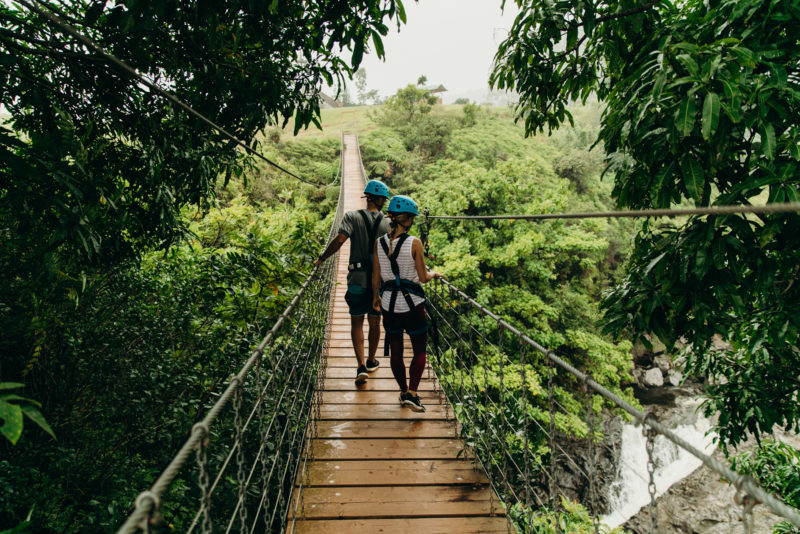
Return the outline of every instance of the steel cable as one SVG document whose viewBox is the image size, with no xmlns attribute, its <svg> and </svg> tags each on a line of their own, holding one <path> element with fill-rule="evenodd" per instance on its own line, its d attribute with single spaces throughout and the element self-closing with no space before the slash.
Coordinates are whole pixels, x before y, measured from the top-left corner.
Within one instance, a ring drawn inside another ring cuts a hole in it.
<svg viewBox="0 0 800 534">
<path fill-rule="evenodd" d="M 330 184 L 325 184 L 313 182 L 295 174 L 269 159 L 208 118 L 203 115 L 175 96 L 163 89 L 153 82 L 146 78 L 126 63 L 115 56 L 107 52 L 88 37 L 84 35 L 61 18 L 50 12 L 46 3 L 41 0 L 31 0 L 32 3 L 22 0 L 17 0 L 18 3 L 43 17 L 62 32 L 72 36 L 85 46 L 100 55 L 109 62 L 146 86 L 196 118 L 251 154 L 262 160 L 273 167 L 302 182 L 314 186 L 331 186 L 335 181 Z"/>
<path fill-rule="evenodd" d="M 200 422 L 194 426 L 187 439 L 167 466 L 150 488 L 137 496 L 133 510 L 118 531 L 119 534 L 126 534 L 135 532 L 147 524 L 152 513 L 156 513 L 160 505 L 160 498 L 185 464 L 192 451 L 197 448 L 200 440 L 207 437 L 208 430 L 231 398 L 237 383 L 243 383 L 244 378 L 261 358 L 265 351 L 275 340 L 278 333 L 295 310 L 317 277 L 323 277 L 326 281 L 324 288 L 331 288 L 332 269 L 329 265 L 324 268 L 314 267 L 295 295 L 259 344 L 252 352 L 240 370 L 229 382 L 225 389 Z M 340 188 L 336 213 L 328 237 L 332 235 L 341 219 L 343 203 L 342 189 Z M 269 377 L 268 384 L 270 384 L 273 377 Z"/>
<path fill-rule="evenodd" d="M 790 507 L 760 487 L 752 478 L 736 473 L 725 464 L 701 451 L 651 416 L 649 417 L 603 386 L 519 330 L 505 321 L 446 280 L 441 280 L 442 283 L 452 288 L 453 292 L 475 309 L 494 320 L 510 332 L 545 356 L 547 360 L 586 384 L 589 388 L 632 416 L 636 421 L 658 433 L 699 459 L 707 466 L 747 494 L 770 507 L 772 511 L 786 519 L 795 526 L 800 526 L 800 512 Z"/>
<path fill-rule="evenodd" d="M 717 215 L 748 214 L 764 214 L 793 213 L 800 212 L 800 202 L 792 202 L 790 203 L 775 203 L 759 206 L 737 205 L 729 205 L 689 208 L 632 210 L 624 211 L 533 214 L 483 215 L 425 215 L 429 219 L 452 220 L 526 220 L 530 221 L 562 219 L 613 218 L 632 218 L 686 216 Z"/>
</svg>

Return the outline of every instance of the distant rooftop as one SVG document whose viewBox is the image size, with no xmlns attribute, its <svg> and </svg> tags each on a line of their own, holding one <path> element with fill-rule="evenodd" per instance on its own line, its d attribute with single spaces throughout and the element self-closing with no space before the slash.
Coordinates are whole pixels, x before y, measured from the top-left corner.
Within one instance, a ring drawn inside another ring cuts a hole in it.
<svg viewBox="0 0 800 534">
<path fill-rule="evenodd" d="M 441 84 L 437 85 L 430 85 L 422 86 L 421 89 L 422 89 L 431 93 L 433 93 L 444 92 L 448 90 Z"/>
</svg>

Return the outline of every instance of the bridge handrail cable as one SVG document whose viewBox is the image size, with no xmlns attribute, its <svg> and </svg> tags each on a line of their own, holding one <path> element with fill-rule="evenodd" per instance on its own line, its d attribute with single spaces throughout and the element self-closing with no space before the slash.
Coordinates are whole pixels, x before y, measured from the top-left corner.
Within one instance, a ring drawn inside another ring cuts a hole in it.
<svg viewBox="0 0 800 534">
<path fill-rule="evenodd" d="M 285 325 L 312 283 L 318 276 L 321 269 L 326 269 L 328 278 L 332 273 L 332 266 L 335 262 L 314 268 L 269 331 L 250 355 L 239 371 L 229 381 L 225 389 L 201 421 L 193 426 L 189 437 L 151 487 L 137 496 L 133 511 L 118 531 L 118 534 L 128 534 L 145 528 L 152 515 L 159 509 L 161 497 L 173 481 L 188 459 L 192 451 L 202 449 L 202 440 L 209 436 L 211 427 L 223 409 L 240 389 L 244 383 L 245 378 L 265 354 L 267 350 L 274 342 L 278 333 Z M 241 449 L 241 440 L 237 439 L 232 446 L 217 476 L 206 497 L 210 497 L 234 454 Z M 328 234 L 329 241 L 341 222 L 343 203 L 343 188 L 340 188 L 336 212 Z M 190 533 L 198 523 L 204 510 L 202 505 L 189 528 Z M 240 435 L 247 428 L 259 405 L 255 405 L 241 430 Z M 263 393 L 271 384 L 273 376 L 261 388 L 257 403 L 263 403 Z M 247 479 L 248 484 L 255 466 L 263 452 L 263 442 Z M 341 152 L 339 168 L 337 179 L 341 179 L 343 152 Z M 234 511 L 234 516 L 242 505 L 241 498 Z M 275 365 L 280 365 L 285 355 L 285 351 Z M 228 524 L 229 531 L 232 523 Z"/>
<path fill-rule="evenodd" d="M 484 317 L 493 320 L 499 328 L 503 329 L 540 353 L 554 365 L 568 373 L 592 390 L 632 416 L 642 427 L 648 427 L 697 458 L 716 473 L 730 482 L 738 490 L 742 491 L 768 506 L 775 513 L 781 516 L 796 526 L 800 526 L 800 513 L 763 489 L 752 477 L 737 473 L 722 462 L 706 454 L 661 423 L 651 414 L 642 412 L 623 399 L 576 368 L 553 352 L 529 337 L 526 333 L 515 327 L 472 298 L 447 280 L 434 280 L 435 287 L 440 284 L 456 295 Z M 578 466 L 573 466 L 582 471 Z"/>
<path fill-rule="evenodd" d="M 763 205 L 726 205 L 690 208 L 660 209 L 629 210 L 600 212 L 551 213 L 531 214 L 479 215 L 444 215 L 426 214 L 427 219 L 452 220 L 526 220 L 530 221 L 556 219 L 616 218 L 666 217 L 681 216 L 720 215 L 743 214 L 767 214 L 800 212 L 800 202 L 790 202 L 786 203 L 774 203 Z"/>
</svg>

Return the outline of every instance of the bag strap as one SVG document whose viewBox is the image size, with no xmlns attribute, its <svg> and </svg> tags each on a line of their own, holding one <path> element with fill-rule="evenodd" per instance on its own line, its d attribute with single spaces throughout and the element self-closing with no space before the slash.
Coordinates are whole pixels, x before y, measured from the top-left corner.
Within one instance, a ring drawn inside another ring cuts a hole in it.
<svg viewBox="0 0 800 534">
<path fill-rule="evenodd" d="M 413 301 L 406 287 L 401 284 L 401 280 L 399 272 L 399 266 L 397 259 L 402 246 L 408 237 L 408 233 L 404 233 L 398 238 L 398 242 L 394 250 L 390 256 L 389 251 L 389 235 L 387 234 L 384 239 L 379 240 L 379 241 L 384 252 L 387 256 L 390 262 L 392 272 L 395 276 L 396 288 L 392 288 L 392 294 L 390 300 L 390 307 L 389 312 L 393 314 L 398 290 L 403 294 L 410 311 L 414 309 Z"/>
<path fill-rule="evenodd" d="M 367 245 L 366 249 L 370 252 L 367 254 L 371 256 L 372 246 L 376 239 L 378 230 L 383 218 L 383 214 L 379 212 L 374 221 L 370 225 L 369 217 L 366 212 L 368 211 L 363 209 L 358 211 L 364 222 L 365 227 L 367 230 Z"/>
<path fill-rule="evenodd" d="M 373 262 L 372 252 L 378 229 L 383 218 L 383 214 L 379 212 L 372 225 L 370 226 L 369 218 L 366 212 L 367 210 L 358 210 L 363 220 L 368 233 L 367 236 L 367 253 L 366 264 L 367 292 L 369 299 L 370 307 L 373 299 L 372 276 L 373 269 L 372 260 Z"/>
</svg>

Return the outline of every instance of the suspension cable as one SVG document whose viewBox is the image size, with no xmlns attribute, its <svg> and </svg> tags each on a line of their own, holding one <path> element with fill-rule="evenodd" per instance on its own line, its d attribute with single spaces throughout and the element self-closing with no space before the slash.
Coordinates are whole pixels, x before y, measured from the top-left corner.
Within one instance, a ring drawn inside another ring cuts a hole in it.
<svg viewBox="0 0 800 534">
<path fill-rule="evenodd" d="M 800 513 L 766 491 L 752 478 L 735 472 L 722 462 L 706 454 L 651 416 L 647 415 L 634 407 L 614 393 L 595 381 L 591 377 L 577 369 L 567 362 L 479 303 L 446 280 L 440 279 L 440 283 L 444 284 L 472 307 L 480 311 L 483 315 L 492 319 L 499 326 L 516 336 L 526 344 L 534 348 L 554 364 L 571 374 L 597 393 L 631 415 L 637 422 L 652 429 L 702 461 L 708 467 L 726 479 L 738 489 L 742 490 L 754 498 L 770 507 L 774 512 L 796 526 L 800 526 Z"/>
<path fill-rule="evenodd" d="M 56 15 L 49 11 L 48 6 L 41 0 L 31 0 L 33 4 L 24 0 L 17 0 L 23 6 L 45 18 L 62 32 L 72 36 L 84 45 L 98 54 L 115 66 L 174 104 L 195 117 L 208 126 L 217 131 L 234 143 L 278 170 L 304 183 L 314 186 L 324 186 L 325 184 L 314 182 L 297 175 L 271 160 L 233 135 L 224 128 L 194 109 L 172 94 L 166 91 L 153 82 L 146 78 L 122 60 L 107 52 L 101 47 L 88 37 L 82 34 L 75 28 Z"/>
<path fill-rule="evenodd" d="M 563 219 L 612 218 L 672 217 L 677 216 L 709 215 L 752 214 L 768 214 L 800 212 L 800 202 L 791 202 L 789 203 L 775 203 L 758 206 L 736 205 L 726 205 L 679 209 L 652 209 L 621 211 L 536 214 L 500 215 L 425 215 L 429 219 L 452 220 L 530 220 Z"/>
<path fill-rule="evenodd" d="M 292 314 L 299 306 L 301 299 L 311 286 L 321 267 L 314 267 L 309 275 L 287 306 L 236 375 L 230 379 L 226 388 L 208 411 L 202 421 L 194 426 L 188 438 L 164 470 L 149 489 L 139 494 L 135 502 L 134 509 L 120 528 L 117 534 L 129 534 L 137 531 L 139 527 L 151 514 L 159 509 L 161 496 L 171 484 L 188 459 L 190 454 L 208 434 L 212 424 L 233 395 L 234 390 L 244 383 L 244 379 L 261 359 L 267 350 L 275 341 L 279 333 Z M 339 197 L 333 223 L 329 231 L 329 238 L 335 230 L 342 213 L 343 203 L 343 195 L 340 187 Z M 280 365 L 286 349 L 274 365 Z M 266 391 L 272 381 L 271 377 L 262 391 Z M 226 466 L 230 459 L 230 453 L 225 461 Z M 252 417 L 252 412 L 247 420 L 248 424 Z M 240 448 L 242 443 L 236 443 Z M 332 270 L 329 265 L 327 271 Z M 231 452 L 235 449 L 232 445 Z"/>
</svg>

